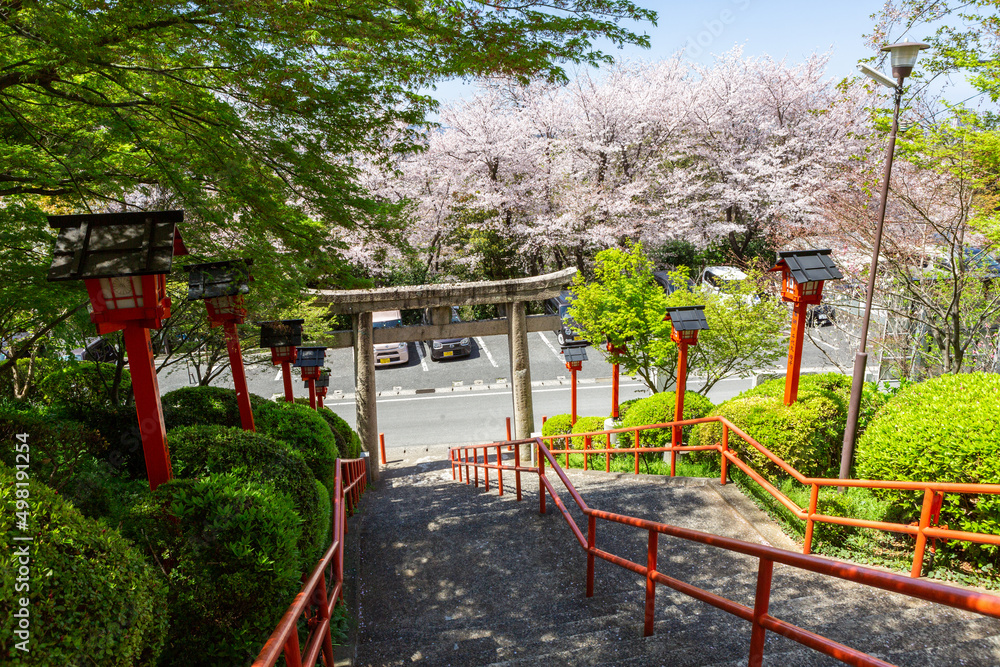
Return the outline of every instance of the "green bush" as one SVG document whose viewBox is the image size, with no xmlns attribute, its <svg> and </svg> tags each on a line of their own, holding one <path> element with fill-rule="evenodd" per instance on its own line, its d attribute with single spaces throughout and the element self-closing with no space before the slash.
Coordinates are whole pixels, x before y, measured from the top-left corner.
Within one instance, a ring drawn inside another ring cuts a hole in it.
<svg viewBox="0 0 1000 667">
<path fill-rule="evenodd" d="M 579 417 L 576 423 L 572 428 L 571 433 L 584 433 L 605 430 L 604 426 L 605 418 L 601 417 Z M 602 449 L 607 447 L 608 438 L 605 434 L 600 436 L 592 436 L 589 449 Z M 585 444 L 585 437 L 578 436 L 571 439 L 573 449 L 583 449 Z"/>
<path fill-rule="evenodd" d="M 267 483 L 248 482 L 226 473 L 194 480 L 175 479 L 160 486 L 134 509 L 126 526 L 146 545 L 152 559 L 166 571 L 170 589 L 165 599 L 169 612 L 169 630 L 160 665 L 209 666 L 250 664 L 300 588 L 300 555 L 297 548 L 301 533 L 300 520 L 289 497 Z"/>
<path fill-rule="evenodd" d="M 317 412 L 327 421 L 334 433 L 338 435 L 338 449 L 343 457 L 348 458 L 360 458 L 361 444 L 359 437 L 346 421 L 329 408 L 325 407 Z"/>
<path fill-rule="evenodd" d="M 710 415 L 724 417 L 805 476 L 822 477 L 835 477 L 838 472 L 850 390 L 851 378 L 840 374 L 829 374 L 801 376 L 797 402 L 789 406 L 783 405 L 784 379 L 771 380 L 717 406 Z M 780 477 L 786 474 L 763 455 L 731 434 L 728 445 L 755 469 Z M 717 423 L 699 424 L 692 432 L 690 445 L 714 444 L 721 441 L 722 426 Z M 867 385 L 863 394 L 862 411 L 870 415 L 884 399 L 872 385 Z M 859 429 L 866 423 L 859 420 Z"/>
<path fill-rule="evenodd" d="M 150 492 L 147 478 L 133 479 L 106 461 L 90 457 L 74 470 L 70 480 L 60 492 L 63 497 L 70 502 L 87 517 L 100 520 L 112 527 L 118 527 L 127 515 L 133 504 Z"/>
<path fill-rule="evenodd" d="M 548 418 L 542 426 L 542 436 L 569 434 L 572 432 L 573 425 L 571 421 L 571 414 L 559 414 Z"/>
<path fill-rule="evenodd" d="M 660 392 L 641 399 L 631 406 L 621 425 L 626 428 L 674 421 L 676 397 L 676 392 Z M 711 401 L 703 396 L 694 392 L 685 392 L 684 401 L 683 419 L 687 420 L 705 417 L 713 408 Z M 648 429 L 640 432 L 640 445 L 646 447 L 663 447 L 670 446 L 672 438 L 672 428 Z M 681 429 L 683 440 L 688 440 L 693 426 L 686 426 Z"/>
<path fill-rule="evenodd" d="M 0 597 L 4 602 L 0 607 L 0 657 L 16 660 L 16 664 L 45 666 L 91 664 L 123 666 L 155 664 L 166 636 L 165 587 L 157 573 L 119 532 L 83 516 L 52 489 L 31 480 L 27 487 L 15 487 L 16 472 L 0 465 L 0 534 L 30 533 L 31 537 L 29 582 L 17 582 L 14 557 L 20 543 L 11 541 L 5 548 Z M 23 597 L 30 599 L 30 652 L 21 652 L 14 646 L 20 639 L 14 633 L 13 601 Z M 30 509 L 29 531 L 16 529 L 17 489 L 27 489 Z"/>
<path fill-rule="evenodd" d="M 303 405 L 284 403 L 266 403 L 260 406 L 255 417 L 257 431 L 288 444 L 294 450 L 300 452 L 317 479 L 329 490 L 333 492 L 336 463 L 336 459 L 340 456 L 333 431 L 327 423 L 316 411 Z"/>
<path fill-rule="evenodd" d="M 62 489 L 71 478 L 75 470 L 86 460 L 102 453 L 108 445 L 98 432 L 87 428 L 78 422 L 56 418 L 25 405 L 19 406 L 9 403 L 0 404 L 0 444 L 0 462 L 15 467 L 16 449 L 8 443 L 14 443 L 16 434 L 25 433 L 29 434 L 31 451 L 30 462 L 32 478 L 42 482 L 58 491 Z"/>
<path fill-rule="evenodd" d="M 15 395 L 15 384 L 13 374 L 13 365 L 9 366 L 0 373 L 0 399 L 11 399 L 29 401 L 41 400 L 41 395 L 37 385 L 47 375 L 65 365 L 64 361 L 46 358 L 36 358 L 33 362 L 28 358 L 22 358 L 17 360 L 16 364 L 20 380 L 23 385 L 30 366 L 33 365 L 31 381 L 26 390 L 22 387 L 25 393 L 19 397 Z"/>
<path fill-rule="evenodd" d="M 231 473 L 243 480 L 272 483 L 277 491 L 288 493 L 303 523 L 298 549 L 302 557 L 302 570 L 309 572 L 327 545 L 325 541 L 328 530 L 329 510 L 326 517 L 322 516 L 322 501 L 319 495 L 324 495 L 329 507 L 329 493 L 316 479 L 300 453 L 292 450 L 284 443 L 264 435 L 232 427 L 206 425 L 187 427 L 173 430 L 168 433 L 174 477 L 179 478 L 199 478 L 221 473 Z"/>
<path fill-rule="evenodd" d="M 161 400 L 165 423 L 168 429 L 197 425 L 211 424 L 230 427 L 241 427 L 241 421 L 236 393 L 233 389 L 210 386 L 199 386 L 195 387 L 185 387 L 166 393 Z M 267 408 L 261 406 L 270 402 L 254 394 L 250 394 L 251 407 L 255 415 L 259 410 Z"/>
<path fill-rule="evenodd" d="M 858 477 L 868 479 L 926 481 L 964 483 L 1000 483 L 1000 374 L 972 373 L 959 375 L 946 375 L 912 385 L 900 391 L 883 406 L 857 443 L 856 464 Z M 993 495 L 967 495 L 945 494 L 940 521 L 953 529 L 994 534 L 1000 533 L 1000 497 Z M 892 499 L 896 507 L 912 520 L 919 517 L 922 492 L 906 493 L 879 491 L 880 496 Z M 997 554 L 997 548 L 983 545 L 968 547 L 975 553 Z"/>
<path fill-rule="evenodd" d="M 624 420 L 628 412 L 634 404 L 643 399 L 640 398 L 634 398 L 619 403 L 619 420 Z"/>
<path fill-rule="evenodd" d="M 112 395 L 116 365 L 106 363 L 85 361 L 83 362 L 68 362 L 60 368 L 49 373 L 39 382 L 39 390 L 45 403 L 52 406 L 61 405 L 67 408 L 71 417 L 78 418 L 96 408 L 111 408 L 132 402 L 133 397 L 130 373 L 127 368 L 122 368 L 120 381 L 117 390 L 117 396 Z"/>
</svg>

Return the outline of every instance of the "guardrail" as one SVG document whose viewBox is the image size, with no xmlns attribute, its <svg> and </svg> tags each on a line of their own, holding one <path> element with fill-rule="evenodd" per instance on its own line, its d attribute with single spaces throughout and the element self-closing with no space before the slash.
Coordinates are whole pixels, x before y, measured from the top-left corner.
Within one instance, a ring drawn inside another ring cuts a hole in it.
<svg viewBox="0 0 1000 667">
<path fill-rule="evenodd" d="M 716 607 L 752 624 L 749 658 L 750 667 L 762 665 L 765 634 L 769 630 L 848 664 L 866 667 L 887 667 L 888 663 L 768 614 L 774 562 L 823 575 L 837 578 L 984 615 L 1000 618 L 1000 597 L 961 589 L 925 580 L 917 580 L 886 572 L 783 550 L 628 516 L 592 509 L 585 502 L 540 438 L 510 442 L 452 448 L 448 453 L 454 478 L 468 482 L 471 467 L 478 487 L 478 469 L 482 468 L 488 481 L 488 470 L 497 470 L 499 487 L 504 471 L 537 473 L 539 480 L 539 510 L 543 515 L 546 511 L 546 493 L 552 499 L 587 555 L 586 594 L 590 598 L 594 592 L 595 559 L 600 558 L 643 576 L 646 580 L 644 619 L 644 636 L 653 634 L 656 584 L 661 584 Z M 758 558 L 758 570 L 754 607 L 749 607 L 681 581 L 657 571 L 658 538 L 661 534 Z M 647 557 L 644 565 L 596 548 L 596 523 L 598 519 L 635 527 L 648 532 Z M 547 460 L 578 507 L 588 519 L 587 535 L 583 533 L 544 472 Z M 521 466 L 516 453 L 512 465 L 503 465 L 502 448 L 512 445 L 518 450 L 523 444 L 535 447 L 538 467 Z M 489 463 L 489 456 L 496 449 L 496 463 Z"/>
<path fill-rule="evenodd" d="M 333 530 L 332 543 L 311 573 L 304 580 L 304 584 L 262 649 L 251 667 L 272 667 L 283 654 L 286 667 L 314 667 L 322 652 L 325 666 L 334 664 L 330 623 L 334 608 L 343 595 L 344 543 L 347 517 L 352 514 L 365 490 L 367 475 L 365 459 L 337 459 L 333 496 Z M 300 619 L 304 620 L 309 630 L 304 649 L 300 643 L 298 624 Z M 326 586 L 329 580 L 333 586 Z"/>
<path fill-rule="evenodd" d="M 568 468 L 570 454 L 583 454 L 585 471 L 591 456 L 605 455 L 605 471 L 610 471 L 611 455 L 633 454 L 635 458 L 635 473 L 639 474 L 639 455 L 644 453 L 671 452 L 671 477 L 675 472 L 676 457 L 679 452 L 700 451 L 718 451 L 721 457 L 720 484 L 727 484 L 729 463 L 736 466 L 805 524 L 803 554 L 810 554 L 815 522 L 881 530 L 915 536 L 916 541 L 910 575 L 915 578 L 921 574 L 928 539 L 948 539 L 1000 546 L 1000 535 L 962 531 L 931 525 L 932 516 L 936 522 L 945 494 L 1000 494 L 1000 484 L 977 484 L 843 479 L 806 477 L 723 417 L 716 416 L 697 419 L 568 435 L 542 436 L 541 441 L 564 441 L 567 447 L 550 450 L 553 455 L 564 455 Z M 920 491 L 924 492 L 919 522 L 915 525 L 824 515 L 817 512 L 820 486 Z M 729 434 L 733 433 L 803 485 L 811 487 L 809 507 L 799 506 L 730 449 Z M 722 425 L 722 440 L 716 445 L 644 447 L 640 445 L 640 431 L 697 424 L 716 421 Z M 633 447 L 615 448 L 611 447 L 591 448 L 594 436 L 606 436 L 610 443 L 610 434 L 632 433 Z M 583 437 L 584 449 L 568 448 L 569 440 Z"/>
</svg>

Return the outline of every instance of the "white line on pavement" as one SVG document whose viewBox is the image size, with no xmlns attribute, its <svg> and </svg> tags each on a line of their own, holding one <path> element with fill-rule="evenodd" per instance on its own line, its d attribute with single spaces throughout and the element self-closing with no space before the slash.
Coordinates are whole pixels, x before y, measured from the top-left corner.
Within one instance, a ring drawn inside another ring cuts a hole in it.
<svg viewBox="0 0 1000 667">
<path fill-rule="evenodd" d="M 563 361 L 563 357 L 560 353 L 552 344 L 542 332 L 536 332 L 546 345 L 560 361 Z"/>
<path fill-rule="evenodd" d="M 423 351 L 421 342 L 415 342 L 415 348 L 422 367 L 423 371 L 429 371 L 428 365 L 427 365 Z"/>
<path fill-rule="evenodd" d="M 814 344 L 821 345 L 825 347 L 834 351 L 839 351 L 839 347 L 825 342 L 816 338 L 809 338 Z"/>
<path fill-rule="evenodd" d="M 283 373 L 281 368 L 279 367 L 278 371 L 274 379 L 275 382 L 282 381 L 283 379 Z"/>
<path fill-rule="evenodd" d="M 497 363 L 492 356 L 484 341 L 482 337 L 476 337 L 475 339 L 477 343 L 480 348 L 485 354 L 493 367 L 498 368 L 498 364 Z"/>
<path fill-rule="evenodd" d="M 509 392 L 449 392 L 445 393 L 423 396 L 400 398 L 378 398 L 376 403 L 412 401 L 442 399 L 446 398 L 469 397 L 498 396 L 509 396 Z M 534 389 L 532 393 L 541 393 L 559 391 L 569 391 L 572 387 L 568 386 L 545 389 Z M 592 389 L 610 389 L 610 385 L 578 385 L 578 391 Z M 324 401 L 324 405 L 330 406 L 335 405 L 354 405 L 354 400 L 336 402 Z M 645 387 L 645 385 L 640 383 L 620 384 L 620 388 Z"/>
</svg>

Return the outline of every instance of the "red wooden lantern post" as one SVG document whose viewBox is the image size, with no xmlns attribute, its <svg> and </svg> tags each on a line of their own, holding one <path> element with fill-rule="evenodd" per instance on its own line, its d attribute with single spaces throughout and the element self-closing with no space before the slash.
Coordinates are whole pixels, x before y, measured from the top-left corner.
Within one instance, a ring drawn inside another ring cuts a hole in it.
<svg viewBox="0 0 1000 667">
<path fill-rule="evenodd" d="M 295 362 L 297 354 L 296 348 L 302 344 L 302 326 L 304 319 L 261 322 L 261 347 L 271 348 L 272 365 L 280 365 L 282 369 L 283 383 L 285 402 L 294 402 L 290 365 Z"/>
<path fill-rule="evenodd" d="M 223 326 L 231 369 L 239 409 L 242 429 L 255 432 L 255 426 L 236 325 L 244 323 L 247 311 L 243 307 L 243 295 L 249 292 L 248 282 L 252 279 L 249 272 L 250 260 L 233 260 L 191 265 L 186 267 L 189 274 L 189 287 L 188 300 L 205 300 L 210 327 Z"/>
<path fill-rule="evenodd" d="M 612 410 L 610 416 L 614 419 L 619 419 L 619 356 L 625 353 L 627 347 L 623 344 L 615 347 L 609 339 L 606 349 L 612 356 L 613 363 L 612 388 Z"/>
<path fill-rule="evenodd" d="M 587 360 L 586 350 L 580 346 L 575 347 L 567 347 L 562 350 L 567 369 L 571 371 L 571 424 L 575 424 L 577 420 L 577 371 L 582 370 L 582 362 Z"/>
<path fill-rule="evenodd" d="M 327 394 L 330 382 L 330 369 L 326 368 L 320 368 L 320 376 L 314 381 L 317 405 L 317 409 L 321 409 L 324 407 L 323 402 Z"/>
<path fill-rule="evenodd" d="M 325 355 L 326 347 L 305 347 L 299 346 L 297 350 L 295 365 L 301 369 L 302 377 L 309 392 L 310 407 L 317 410 L 316 380 L 320 378 Z"/>
<path fill-rule="evenodd" d="M 688 346 L 697 345 L 698 331 L 708 329 L 703 305 L 668 308 L 664 319 L 671 322 L 672 327 L 671 340 L 677 344 L 679 351 L 676 386 L 675 415 L 674 422 L 683 420 L 684 398 L 686 390 Z M 681 447 L 681 428 L 678 424 L 672 427 L 672 448 Z M 671 450 L 671 476 L 675 476 L 676 458 L 676 449 Z"/>
<path fill-rule="evenodd" d="M 843 276 L 831 259 L 829 249 L 820 249 L 807 251 L 783 251 L 778 253 L 779 259 L 772 271 L 782 271 L 782 300 L 793 303 L 793 315 L 785 384 L 784 405 L 790 405 L 797 400 L 804 335 L 808 306 L 821 303 L 824 280 L 841 279 Z"/>
<path fill-rule="evenodd" d="M 154 490 L 172 477 L 149 329 L 158 329 L 170 314 L 170 300 L 166 295 L 166 275 L 170 272 L 173 256 L 187 254 L 175 225 L 183 221 L 183 211 L 48 216 L 50 226 L 59 229 L 53 262 L 48 274 L 49 281 L 84 280 L 92 306 L 91 319 L 100 335 L 122 330 L 124 338 L 135 399 L 137 415 L 150 488 Z"/>
</svg>

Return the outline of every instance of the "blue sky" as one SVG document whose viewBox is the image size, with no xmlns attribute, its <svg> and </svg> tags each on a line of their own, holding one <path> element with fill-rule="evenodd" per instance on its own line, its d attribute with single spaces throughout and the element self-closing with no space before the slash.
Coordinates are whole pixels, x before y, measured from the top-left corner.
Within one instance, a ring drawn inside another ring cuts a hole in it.
<svg viewBox="0 0 1000 667">
<path fill-rule="evenodd" d="M 836 2 L 818 2 L 814 0 L 696 0 L 678 1 L 637 0 L 638 5 L 658 11 L 657 26 L 634 24 L 633 30 L 650 34 L 651 49 L 628 47 L 620 50 L 603 43 L 601 49 L 618 57 L 647 60 L 657 60 L 669 57 L 684 47 L 689 59 L 706 65 L 711 63 L 713 55 L 727 51 L 735 45 L 743 45 L 745 55 L 751 56 L 767 54 L 777 59 L 785 58 L 790 63 L 802 61 L 813 53 L 832 53 L 826 74 L 837 80 L 857 74 L 856 63 L 873 54 L 864 41 L 864 34 L 871 32 L 874 21 L 870 16 L 882 8 L 882 0 L 840 0 Z M 440 83 L 432 93 L 443 102 L 471 95 L 474 86 L 456 81 Z M 957 100 L 964 97 L 969 88 L 961 82 L 955 89 L 947 92 L 946 97 Z M 908 35 L 916 40 L 926 35 Z"/>
</svg>

